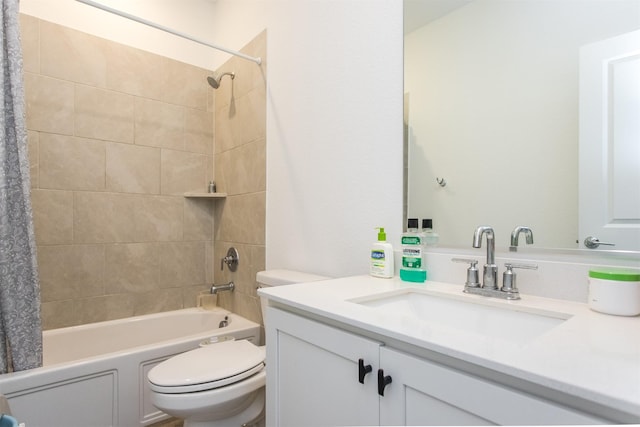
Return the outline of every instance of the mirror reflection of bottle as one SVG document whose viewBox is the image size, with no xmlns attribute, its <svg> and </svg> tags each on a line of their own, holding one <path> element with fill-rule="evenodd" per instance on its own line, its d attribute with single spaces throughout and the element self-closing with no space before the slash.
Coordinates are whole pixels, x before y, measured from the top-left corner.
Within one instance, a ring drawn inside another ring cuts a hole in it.
<svg viewBox="0 0 640 427">
<path fill-rule="evenodd" d="M 439 239 L 438 233 L 433 230 L 433 223 L 432 219 L 422 219 L 422 232 L 424 236 L 424 245 L 432 247 L 437 246 Z"/>
</svg>

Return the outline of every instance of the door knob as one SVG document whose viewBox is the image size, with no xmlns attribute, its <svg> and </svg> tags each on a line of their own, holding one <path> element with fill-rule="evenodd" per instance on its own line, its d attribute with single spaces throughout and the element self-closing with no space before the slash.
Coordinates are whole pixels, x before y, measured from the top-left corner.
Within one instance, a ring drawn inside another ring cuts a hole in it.
<svg viewBox="0 0 640 427">
<path fill-rule="evenodd" d="M 614 243 L 610 243 L 600 242 L 600 241 L 597 237 L 589 236 L 585 238 L 584 243 L 585 247 L 586 247 L 590 249 L 595 249 L 599 247 L 601 245 L 611 246 L 615 246 L 615 244 Z"/>
<path fill-rule="evenodd" d="M 366 365 L 365 366 L 364 361 L 361 357 L 361 359 L 359 359 L 359 382 L 364 385 L 364 379 L 366 375 L 372 371 L 372 367 L 370 364 Z"/>
</svg>

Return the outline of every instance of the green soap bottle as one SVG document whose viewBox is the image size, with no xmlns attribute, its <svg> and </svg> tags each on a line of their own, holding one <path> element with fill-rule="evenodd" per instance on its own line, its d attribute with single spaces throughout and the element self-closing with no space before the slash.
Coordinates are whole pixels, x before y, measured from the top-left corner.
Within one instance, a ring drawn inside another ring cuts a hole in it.
<svg viewBox="0 0 640 427">
<path fill-rule="evenodd" d="M 418 230 L 418 218 L 409 218 L 407 226 L 408 231 L 401 236 L 402 250 L 402 265 L 400 269 L 400 278 L 405 281 L 422 283 L 426 281 L 427 275 L 427 271 L 423 267 L 423 257 L 424 237 Z"/>
</svg>

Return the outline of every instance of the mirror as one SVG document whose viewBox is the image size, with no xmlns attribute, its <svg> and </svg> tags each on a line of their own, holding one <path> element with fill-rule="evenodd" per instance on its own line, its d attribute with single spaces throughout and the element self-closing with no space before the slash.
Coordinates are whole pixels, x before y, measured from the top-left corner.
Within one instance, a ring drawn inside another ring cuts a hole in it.
<svg viewBox="0 0 640 427">
<path fill-rule="evenodd" d="M 584 236 L 578 236 L 579 53 L 582 46 L 640 29 L 640 0 L 405 0 L 405 125 L 406 165 L 405 212 L 408 217 L 431 218 L 440 238 L 440 246 L 470 248 L 474 230 L 480 225 L 491 225 L 495 231 L 497 247 L 509 247 L 511 231 L 518 225 L 533 229 L 535 248 L 576 249 Z"/>
</svg>

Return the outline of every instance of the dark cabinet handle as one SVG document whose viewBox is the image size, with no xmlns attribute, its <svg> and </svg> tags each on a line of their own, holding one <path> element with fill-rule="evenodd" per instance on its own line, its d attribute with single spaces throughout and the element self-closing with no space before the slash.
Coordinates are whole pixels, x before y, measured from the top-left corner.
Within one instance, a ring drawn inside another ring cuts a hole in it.
<svg viewBox="0 0 640 427">
<path fill-rule="evenodd" d="M 380 396 L 384 396 L 384 390 L 386 386 L 392 383 L 392 377 L 390 376 L 385 376 L 384 373 L 383 369 L 379 369 L 378 372 L 378 393 Z"/>
<path fill-rule="evenodd" d="M 366 375 L 372 371 L 372 366 L 370 365 L 364 365 L 364 360 L 361 358 L 358 363 L 359 365 L 359 372 L 358 376 L 360 384 L 364 384 L 364 379 Z"/>
</svg>

